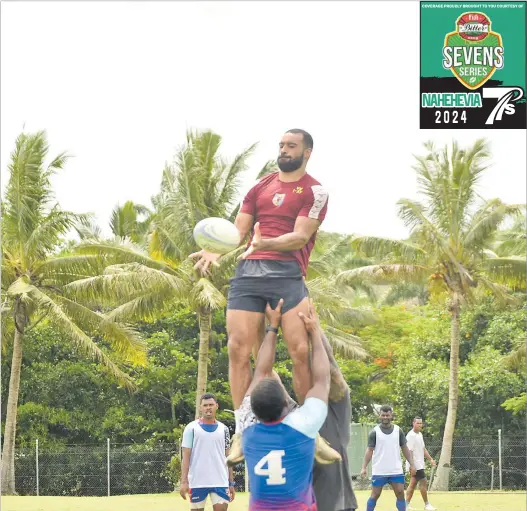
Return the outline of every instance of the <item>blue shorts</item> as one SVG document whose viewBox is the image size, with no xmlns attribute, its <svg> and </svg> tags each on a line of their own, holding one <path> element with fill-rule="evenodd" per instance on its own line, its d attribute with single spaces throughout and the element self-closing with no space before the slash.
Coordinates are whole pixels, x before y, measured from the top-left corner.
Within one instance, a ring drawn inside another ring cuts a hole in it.
<svg viewBox="0 0 527 511">
<path fill-rule="evenodd" d="M 372 475 L 372 486 L 377 487 L 382 487 L 387 484 L 394 483 L 398 483 L 403 484 L 405 483 L 405 479 L 403 474 L 396 475 L 390 475 L 386 476 L 380 475 Z"/>
<path fill-rule="evenodd" d="M 201 508 L 205 507 L 205 503 L 209 494 L 213 505 L 225 502 L 221 502 L 223 501 L 230 502 L 230 498 L 228 494 L 228 487 L 212 487 L 210 488 L 194 488 L 190 490 L 190 495 L 191 509 L 197 508 Z"/>
</svg>

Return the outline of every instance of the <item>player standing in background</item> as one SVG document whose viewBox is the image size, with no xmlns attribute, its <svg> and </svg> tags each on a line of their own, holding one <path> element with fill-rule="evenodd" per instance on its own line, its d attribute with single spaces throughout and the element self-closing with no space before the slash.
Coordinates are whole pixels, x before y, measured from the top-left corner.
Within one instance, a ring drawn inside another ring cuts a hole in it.
<svg viewBox="0 0 527 511">
<path fill-rule="evenodd" d="M 381 424 L 376 426 L 369 434 L 368 443 L 361 471 L 361 476 L 366 477 L 367 466 L 372 458 L 372 492 L 367 504 L 366 511 L 373 511 L 385 485 L 390 484 L 396 496 L 396 506 L 398 511 L 406 511 L 406 504 L 404 492 L 404 477 L 400 452 L 401 448 L 405 457 L 409 461 L 411 475 L 416 474 L 410 450 L 408 449 L 406 437 L 397 425 L 392 424 L 393 414 L 392 408 L 387 405 L 383 405 L 380 410 L 380 418 Z"/>
<path fill-rule="evenodd" d="M 433 468 L 436 466 L 435 460 L 431 457 L 426 448 L 421 431 L 423 427 L 423 422 L 421 417 L 415 417 L 413 421 L 413 429 L 409 431 L 406 437 L 407 441 L 407 445 L 412 454 L 415 467 L 415 475 L 412 475 L 406 494 L 407 509 L 411 510 L 410 504 L 415 488 L 418 484 L 425 506 L 425 511 L 435 511 L 436 508 L 431 505 L 428 500 L 427 489 L 427 483 L 425 471 L 425 456 L 430 462 Z M 407 471 L 409 466 L 407 461 L 406 465 Z"/>
<path fill-rule="evenodd" d="M 232 469 L 228 469 L 226 465 L 226 457 L 229 453 L 230 435 L 227 426 L 216 420 L 216 413 L 218 409 L 218 405 L 215 395 L 207 393 L 202 396 L 200 404 L 201 417 L 187 425 L 183 433 L 182 448 L 183 452 L 182 463 L 182 475 L 180 489 L 180 494 L 185 500 L 187 495 L 190 495 L 190 509 L 203 511 L 208 496 L 210 495 L 214 511 L 227 511 L 229 502 L 233 500 L 235 493 Z"/>
<path fill-rule="evenodd" d="M 325 511 L 352 511 L 358 508 L 357 500 L 353 491 L 348 459 L 348 448 L 350 440 L 351 406 L 349 388 L 334 357 L 332 348 L 323 332 L 321 338 L 330 362 L 330 385 L 328 405 L 328 415 L 319 433 L 324 439 L 328 440 L 331 445 L 342 457 L 342 462 L 325 465 L 315 463 L 313 477 L 315 494 L 318 508 Z"/>
<path fill-rule="evenodd" d="M 250 362 L 251 350 L 256 354 L 264 336 L 264 321 L 267 302 L 274 308 L 281 297 L 284 301 L 282 311 L 282 330 L 293 364 L 293 385 L 298 402 L 302 404 L 311 385 L 311 376 L 309 368 L 309 352 L 307 332 L 298 313 L 308 314 L 308 294 L 304 279 L 318 229 L 327 213 L 328 194 L 318 181 L 306 173 L 306 167 L 313 149 L 313 138 L 305 130 L 293 129 L 284 134 L 279 144 L 278 171 L 266 176 L 247 193 L 235 222 L 241 237 L 242 243 L 252 228 L 252 237 L 230 283 L 227 311 L 227 323 L 229 358 L 229 379 L 236 420 L 236 432 L 231 449 L 233 460 L 241 457 L 240 424 L 245 420 L 240 409 L 245 393 L 251 382 Z M 200 258 L 194 267 L 205 271 L 220 258 L 220 254 L 213 254 L 203 250 L 190 256 Z M 317 442 L 317 460 L 328 463 L 341 459 L 339 455 L 323 442 Z"/>
</svg>

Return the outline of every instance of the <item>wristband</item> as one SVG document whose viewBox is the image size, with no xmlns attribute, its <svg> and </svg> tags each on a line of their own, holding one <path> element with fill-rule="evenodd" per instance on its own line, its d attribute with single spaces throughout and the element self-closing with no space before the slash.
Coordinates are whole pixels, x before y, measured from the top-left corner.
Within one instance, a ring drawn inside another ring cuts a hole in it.
<svg viewBox="0 0 527 511">
<path fill-rule="evenodd" d="M 229 484 L 230 487 L 234 487 L 235 486 L 235 482 L 234 481 L 230 481 Z"/>
<path fill-rule="evenodd" d="M 269 332 L 270 331 L 275 333 L 278 334 L 278 328 L 272 327 L 273 326 L 268 326 L 267 325 L 266 332 Z"/>
</svg>

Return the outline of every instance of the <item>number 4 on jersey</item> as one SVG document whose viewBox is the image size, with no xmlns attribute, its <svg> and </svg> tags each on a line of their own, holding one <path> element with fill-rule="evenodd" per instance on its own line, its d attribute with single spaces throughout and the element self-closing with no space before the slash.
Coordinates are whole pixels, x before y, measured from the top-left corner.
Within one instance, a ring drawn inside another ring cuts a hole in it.
<svg viewBox="0 0 527 511">
<path fill-rule="evenodd" d="M 282 458 L 285 454 L 285 450 L 273 450 L 259 460 L 254 469 L 255 474 L 259 476 L 267 476 L 266 484 L 271 485 L 281 485 L 286 483 L 286 479 L 284 476 L 286 472 L 286 468 L 282 468 Z M 265 464 L 267 464 L 267 469 L 263 468 Z"/>
</svg>

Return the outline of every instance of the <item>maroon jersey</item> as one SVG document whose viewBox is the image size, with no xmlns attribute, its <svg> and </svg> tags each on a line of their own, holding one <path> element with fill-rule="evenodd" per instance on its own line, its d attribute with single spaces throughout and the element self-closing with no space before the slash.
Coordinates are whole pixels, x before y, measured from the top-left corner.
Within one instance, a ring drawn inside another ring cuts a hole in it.
<svg viewBox="0 0 527 511">
<path fill-rule="evenodd" d="M 318 181 L 306 173 L 298 182 L 284 182 L 280 181 L 278 172 L 263 177 L 249 192 L 244 199 L 240 212 L 250 214 L 255 218 L 255 222 L 259 222 L 262 238 L 275 238 L 294 231 L 294 227 L 297 217 L 302 216 L 323 222 L 327 211 L 328 194 Z M 268 251 L 258 251 L 247 258 L 251 259 L 296 260 L 299 264 L 303 275 L 306 275 L 310 254 L 315 243 L 316 232 L 302 249 L 288 252 Z"/>
</svg>

